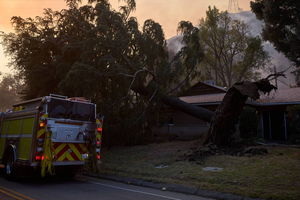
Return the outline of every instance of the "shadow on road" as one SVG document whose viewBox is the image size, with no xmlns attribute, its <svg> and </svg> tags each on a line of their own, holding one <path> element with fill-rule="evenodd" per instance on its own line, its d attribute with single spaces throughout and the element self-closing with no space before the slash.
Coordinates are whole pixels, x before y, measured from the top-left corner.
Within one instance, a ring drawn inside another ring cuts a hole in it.
<svg viewBox="0 0 300 200">
<path fill-rule="evenodd" d="M 66 184 L 73 183 L 71 184 L 77 183 L 79 184 L 83 182 L 83 180 L 79 180 L 80 177 L 81 179 L 81 175 L 80 174 L 75 176 L 69 177 L 71 176 L 56 175 L 51 176 L 49 175 L 45 177 L 42 177 L 38 175 L 32 175 L 31 173 L 27 175 L 25 174 L 24 174 L 21 176 L 5 179 L 9 180 L 7 181 L 16 182 L 22 184 L 30 185 L 35 186 L 40 185 L 38 186 L 47 185 L 53 185 Z M 0 177 L 5 178 L 2 172 L 0 176 Z"/>
</svg>

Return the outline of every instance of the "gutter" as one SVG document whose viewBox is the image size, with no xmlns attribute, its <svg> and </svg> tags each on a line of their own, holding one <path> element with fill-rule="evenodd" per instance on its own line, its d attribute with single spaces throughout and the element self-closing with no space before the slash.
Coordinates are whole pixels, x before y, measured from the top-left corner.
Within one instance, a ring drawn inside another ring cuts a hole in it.
<svg viewBox="0 0 300 200">
<path fill-rule="evenodd" d="M 277 102 L 273 103 L 260 103 L 251 101 L 247 101 L 246 104 L 246 105 L 259 106 L 268 106 L 285 105 L 300 105 L 300 101 L 290 102 L 281 102 L 275 103 Z M 216 105 L 222 104 L 221 103 L 221 101 L 217 101 L 219 102 L 212 102 L 196 103 L 189 103 L 196 106 Z"/>
<path fill-rule="evenodd" d="M 219 192 L 217 191 L 205 190 L 198 187 L 189 186 L 177 184 L 165 183 L 148 180 L 126 177 L 111 175 L 107 175 L 87 172 L 83 175 L 95 178 L 108 180 L 132 185 L 145 187 L 152 188 L 164 191 L 168 191 L 181 193 L 185 194 L 192 195 L 219 200 L 262 200 L 264 199 L 246 197 L 238 195 L 227 193 Z"/>
<path fill-rule="evenodd" d="M 259 103 L 255 102 L 251 103 L 251 105 L 260 106 L 268 106 L 283 105 L 299 105 L 300 103 L 300 101 L 296 101 L 294 102 L 285 102 L 271 103 Z"/>
</svg>

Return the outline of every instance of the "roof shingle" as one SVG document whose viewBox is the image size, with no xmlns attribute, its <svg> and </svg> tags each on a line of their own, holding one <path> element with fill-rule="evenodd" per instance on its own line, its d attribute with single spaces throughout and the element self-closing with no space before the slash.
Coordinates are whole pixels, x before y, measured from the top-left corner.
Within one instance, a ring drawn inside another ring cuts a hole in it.
<svg viewBox="0 0 300 200">
<path fill-rule="evenodd" d="M 275 91 L 273 91 L 268 95 L 261 95 L 260 99 L 256 101 L 249 101 L 250 104 L 262 105 L 273 104 L 300 104 L 300 87 L 296 87 L 298 88 L 293 88 L 279 89 Z M 218 104 L 222 102 L 223 98 L 225 95 L 225 93 L 221 93 L 217 94 L 209 94 L 190 96 L 186 96 L 178 97 L 183 101 L 193 104 Z"/>
</svg>

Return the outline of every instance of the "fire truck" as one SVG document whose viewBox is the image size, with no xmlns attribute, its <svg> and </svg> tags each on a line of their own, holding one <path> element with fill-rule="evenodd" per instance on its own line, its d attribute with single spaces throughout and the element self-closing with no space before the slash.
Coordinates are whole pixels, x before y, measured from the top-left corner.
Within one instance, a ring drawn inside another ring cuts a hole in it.
<svg viewBox="0 0 300 200">
<path fill-rule="evenodd" d="M 18 176 L 19 172 L 27 168 L 34 169 L 31 171 L 38 172 L 42 176 L 55 174 L 57 169 L 73 174 L 83 167 L 86 162 L 93 160 L 97 163 L 100 159 L 100 154 L 103 119 L 96 115 L 96 105 L 83 98 L 77 97 L 69 98 L 65 96 L 50 94 L 50 95 L 22 102 L 14 105 L 12 110 L 0 114 L 0 168 L 2 168 L 6 177 L 13 177 Z"/>
</svg>

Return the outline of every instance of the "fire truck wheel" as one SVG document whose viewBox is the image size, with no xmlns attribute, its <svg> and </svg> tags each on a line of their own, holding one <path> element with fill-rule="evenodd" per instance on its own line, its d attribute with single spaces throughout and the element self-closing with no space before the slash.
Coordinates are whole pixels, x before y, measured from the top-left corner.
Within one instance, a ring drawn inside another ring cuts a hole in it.
<svg viewBox="0 0 300 200">
<path fill-rule="evenodd" d="M 14 178 L 15 173 L 14 164 L 13 155 L 10 153 L 7 158 L 6 162 L 5 163 L 4 174 L 7 179 L 11 179 Z"/>
</svg>

